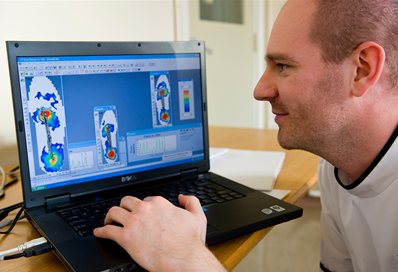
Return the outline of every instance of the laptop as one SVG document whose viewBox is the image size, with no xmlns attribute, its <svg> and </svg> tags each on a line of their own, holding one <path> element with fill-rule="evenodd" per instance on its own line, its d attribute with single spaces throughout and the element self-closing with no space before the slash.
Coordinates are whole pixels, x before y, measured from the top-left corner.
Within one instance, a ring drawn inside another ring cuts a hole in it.
<svg viewBox="0 0 398 272">
<path fill-rule="evenodd" d="M 7 46 L 21 173 L 25 214 L 36 230 L 53 245 L 56 255 L 71 271 L 133 271 L 141 269 L 122 248 L 112 241 L 96 238 L 91 234 L 97 220 L 101 221 L 108 208 L 113 205 L 118 205 L 122 195 L 132 195 L 141 198 L 150 195 L 162 195 L 178 206 L 176 198 L 179 193 L 196 195 L 200 200 L 208 220 L 206 243 L 211 245 L 302 216 L 302 209 L 210 172 L 205 67 L 205 46 L 203 41 L 171 42 L 46 42 L 8 41 Z M 84 219 L 93 221 L 80 222 Z"/>
</svg>

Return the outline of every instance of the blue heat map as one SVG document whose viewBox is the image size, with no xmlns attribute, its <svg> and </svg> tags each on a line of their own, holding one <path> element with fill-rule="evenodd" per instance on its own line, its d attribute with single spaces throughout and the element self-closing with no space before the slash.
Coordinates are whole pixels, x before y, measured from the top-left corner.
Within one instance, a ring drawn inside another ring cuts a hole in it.
<svg viewBox="0 0 398 272">
<path fill-rule="evenodd" d="M 98 159 L 98 165 L 104 166 L 108 165 L 117 165 L 120 161 L 119 155 L 118 138 L 118 127 L 116 105 L 111 105 L 109 106 L 100 106 L 94 107 L 94 118 L 96 130 L 96 143 Z"/>
<path fill-rule="evenodd" d="M 52 83 L 49 78 L 40 76 L 36 77 L 33 77 L 29 87 L 29 100 L 28 104 L 30 116 L 34 122 L 34 135 L 35 133 L 38 147 L 38 153 L 40 164 L 40 168 L 45 172 L 49 173 L 58 172 L 62 169 L 64 162 L 64 150 L 65 128 L 65 114 L 63 105 L 58 91 Z"/>
<path fill-rule="evenodd" d="M 171 96 L 171 91 L 169 75 L 170 74 L 166 71 L 162 72 L 152 72 L 150 76 L 152 97 L 152 104 L 153 110 L 152 108 L 153 127 L 166 127 L 172 125 L 170 104 Z"/>
</svg>

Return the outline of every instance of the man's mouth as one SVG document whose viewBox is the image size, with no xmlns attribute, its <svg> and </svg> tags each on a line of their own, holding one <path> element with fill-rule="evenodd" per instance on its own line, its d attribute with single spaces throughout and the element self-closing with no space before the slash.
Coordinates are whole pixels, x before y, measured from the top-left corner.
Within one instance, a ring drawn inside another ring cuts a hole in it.
<svg viewBox="0 0 398 272">
<path fill-rule="evenodd" d="M 274 116 L 275 114 L 275 119 L 274 119 L 277 124 L 280 125 L 283 120 L 288 114 L 288 113 L 281 112 L 275 111 L 273 111 Z"/>
</svg>

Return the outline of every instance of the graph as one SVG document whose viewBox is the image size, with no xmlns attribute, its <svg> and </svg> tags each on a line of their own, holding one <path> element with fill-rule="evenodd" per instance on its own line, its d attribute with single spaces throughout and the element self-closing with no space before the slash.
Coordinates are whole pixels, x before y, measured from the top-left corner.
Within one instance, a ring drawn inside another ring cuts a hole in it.
<svg viewBox="0 0 398 272">
<path fill-rule="evenodd" d="M 135 144 L 131 146 L 134 149 L 129 151 L 137 156 L 142 156 L 162 153 L 166 151 L 169 151 L 176 150 L 177 146 L 176 137 L 176 135 L 170 135 L 168 136 L 156 137 L 138 140 Z"/>
<path fill-rule="evenodd" d="M 71 153 L 69 154 L 70 164 L 71 169 L 74 170 L 79 170 L 83 169 L 92 168 L 94 165 L 93 152 L 91 151 L 85 151 L 87 152 L 83 152 Z"/>
</svg>

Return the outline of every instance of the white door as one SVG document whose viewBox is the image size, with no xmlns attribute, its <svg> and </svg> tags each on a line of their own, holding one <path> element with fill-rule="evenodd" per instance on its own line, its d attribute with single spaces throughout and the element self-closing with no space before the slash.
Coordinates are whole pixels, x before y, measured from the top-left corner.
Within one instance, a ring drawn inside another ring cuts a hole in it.
<svg viewBox="0 0 398 272">
<path fill-rule="evenodd" d="M 264 27 L 262 16 L 264 9 L 262 1 L 245 0 L 241 1 L 242 14 L 241 23 L 222 22 L 210 19 L 203 19 L 204 5 L 211 6 L 226 4 L 230 6 L 220 12 L 224 13 L 234 5 L 239 6 L 239 1 L 221 0 L 188 0 L 189 20 L 189 39 L 204 40 L 206 45 L 207 88 L 209 125 L 241 127 L 255 127 L 260 128 L 264 127 L 265 122 L 263 106 L 254 100 L 252 93 L 255 85 L 263 69 L 264 35 L 257 36 L 259 22 Z M 238 7 L 233 7 L 233 12 L 237 11 Z M 202 3 L 202 19 L 200 7 Z M 264 33 L 263 28 L 259 33 Z"/>
</svg>

